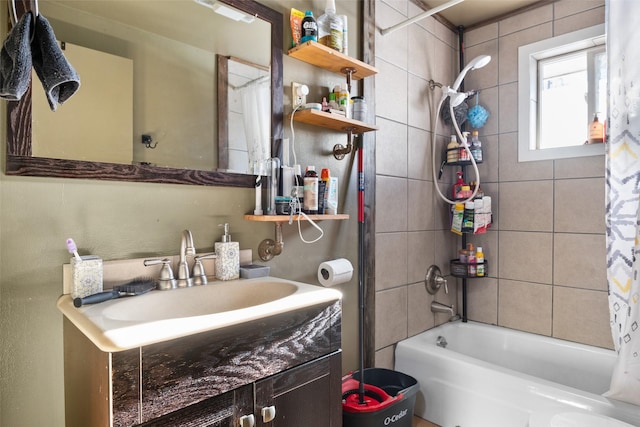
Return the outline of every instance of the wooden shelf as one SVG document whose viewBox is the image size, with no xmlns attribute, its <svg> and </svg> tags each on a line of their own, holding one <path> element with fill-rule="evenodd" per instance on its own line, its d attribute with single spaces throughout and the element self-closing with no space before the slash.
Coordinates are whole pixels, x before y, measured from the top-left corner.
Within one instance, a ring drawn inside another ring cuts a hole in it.
<svg viewBox="0 0 640 427">
<path fill-rule="evenodd" d="M 268 222 L 289 222 L 289 215 L 257 215 L 245 214 L 244 219 L 249 221 Z M 336 215 L 308 215 L 309 218 L 315 221 L 328 220 L 344 220 L 349 219 L 349 214 L 338 214 Z M 299 215 L 294 215 L 293 220 L 297 222 Z M 304 217 L 300 216 L 300 220 L 306 220 Z"/>
<path fill-rule="evenodd" d="M 358 80 L 371 76 L 379 72 L 375 67 L 341 53 L 333 49 L 313 41 L 308 41 L 292 48 L 288 53 L 290 56 L 303 61 L 338 74 L 346 74 L 344 69 L 354 69 L 351 78 Z"/>
<path fill-rule="evenodd" d="M 378 130 L 378 126 L 369 124 L 356 120 L 347 118 L 339 114 L 334 114 L 318 110 L 308 109 L 295 111 L 294 120 L 300 122 L 331 129 L 342 132 L 349 132 L 357 134 Z"/>
</svg>

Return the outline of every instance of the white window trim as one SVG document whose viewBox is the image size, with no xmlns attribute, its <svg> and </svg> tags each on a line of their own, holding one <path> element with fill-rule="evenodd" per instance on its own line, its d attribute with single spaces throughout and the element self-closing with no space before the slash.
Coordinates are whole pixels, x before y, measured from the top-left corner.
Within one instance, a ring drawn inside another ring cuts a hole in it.
<svg viewBox="0 0 640 427">
<path fill-rule="evenodd" d="M 539 59 L 557 55 L 602 44 L 602 39 L 605 35 L 605 25 L 601 24 L 520 47 L 518 53 L 519 70 L 518 75 L 518 104 L 519 108 L 518 121 L 518 162 L 558 159 L 589 156 L 604 155 L 605 151 L 605 144 L 595 144 L 537 150 L 537 100 L 538 96 L 537 85 L 537 68 Z"/>
</svg>

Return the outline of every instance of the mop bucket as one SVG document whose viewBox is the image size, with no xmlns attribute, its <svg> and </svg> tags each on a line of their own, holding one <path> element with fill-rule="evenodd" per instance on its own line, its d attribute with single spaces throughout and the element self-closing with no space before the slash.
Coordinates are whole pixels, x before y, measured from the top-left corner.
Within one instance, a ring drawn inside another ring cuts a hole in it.
<svg viewBox="0 0 640 427">
<path fill-rule="evenodd" d="M 343 427 L 383 427 L 387 426 L 400 427 L 411 427 L 416 396 L 419 387 L 417 380 L 410 376 L 396 371 L 380 368 L 369 368 L 364 370 L 364 403 L 360 404 L 360 393 L 359 389 L 360 375 L 359 370 L 342 378 L 342 385 Z"/>
</svg>

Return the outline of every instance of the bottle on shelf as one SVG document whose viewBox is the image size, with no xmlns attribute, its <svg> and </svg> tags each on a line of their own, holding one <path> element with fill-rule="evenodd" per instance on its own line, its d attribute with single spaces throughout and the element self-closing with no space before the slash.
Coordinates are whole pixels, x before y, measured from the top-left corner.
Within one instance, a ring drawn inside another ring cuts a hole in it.
<svg viewBox="0 0 640 427">
<path fill-rule="evenodd" d="M 476 252 L 472 243 L 468 243 L 467 247 L 468 253 L 468 276 L 474 277 L 477 273 L 477 265 Z"/>
<path fill-rule="evenodd" d="M 484 277 L 485 273 L 484 256 L 483 250 L 482 247 L 477 247 L 476 253 L 475 256 L 477 265 L 476 268 L 476 276 L 479 277 Z"/>
<path fill-rule="evenodd" d="M 335 0 L 327 0 L 325 9 L 325 13 L 320 16 L 317 20 L 318 28 L 318 42 L 340 52 L 343 51 L 344 24 L 342 19 L 336 14 Z"/>
<path fill-rule="evenodd" d="M 303 207 L 303 211 L 308 214 L 318 214 L 318 176 L 315 170 L 315 166 L 308 166 L 304 178 L 304 188 L 303 192 L 304 196 Z"/>
<path fill-rule="evenodd" d="M 479 139 L 479 135 L 478 131 L 473 130 L 471 138 L 471 144 L 470 148 L 473 159 L 477 162 L 482 162 L 483 160 L 482 145 Z"/>
<path fill-rule="evenodd" d="M 474 233 L 474 214 L 475 216 L 474 205 L 475 205 L 473 201 L 469 201 L 464 204 L 463 218 L 462 225 L 462 233 Z"/>
<path fill-rule="evenodd" d="M 464 212 L 464 204 L 459 203 L 454 205 L 453 209 L 452 222 L 451 231 L 455 234 L 462 235 L 462 227 Z M 462 260 L 462 253 L 461 258 Z"/>
<path fill-rule="evenodd" d="M 451 135 L 449 144 L 447 146 L 447 163 L 455 163 L 458 161 L 459 157 L 459 146 L 458 144 L 456 135 Z"/>
<path fill-rule="evenodd" d="M 596 112 L 593 120 L 590 124 L 588 130 L 588 144 L 604 143 L 604 128 L 603 124 L 599 122 L 598 116 Z"/>
<path fill-rule="evenodd" d="M 467 138 L 469 133 L 467 132 L 463 132 L 462 134 L 463 138 L 459 145 L 459 156 L 458 154 L 459 161 L 469 161 L 470 157 L 469 152 L 465 147 L 467 144 Z"/>
<path fill-rule="evenodd" d="M 457 171 L 459 172 L 456 172 L 457 176 L 457 180 L 454 184 L 452 188 L 452 195 L 453 199 L 457 199 L 457 195 L 462 189 L 462 187 L 466 185 L 466 184 L 463 179 L 463 174 L 461 171 Z"/>
<path fill-rule="evenodd" d="M 312 11 L 307 10 L 304 17 L 302 21 L 302 32 L 301 43 L 309 41 L 318 41 L 318 27 Z"/>
</svg>

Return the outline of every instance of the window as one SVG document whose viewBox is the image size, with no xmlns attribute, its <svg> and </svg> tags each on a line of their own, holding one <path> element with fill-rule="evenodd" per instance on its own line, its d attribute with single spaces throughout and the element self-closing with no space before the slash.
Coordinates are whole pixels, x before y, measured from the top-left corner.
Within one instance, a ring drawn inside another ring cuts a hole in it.
<svg viewBox="0 0 640 427">
<path fill-rule="evenodd" d="M 604 153 L 604 144 L 586 144 L 589 138 L 588 130 L 596 116 L 601 125 L 607 121 L 607 73 L 604 25 L 594 27 L 524 46 L 519 48 L 519 144 L 518 157 L 519 161 L 527 161 L 598 155 Z"/>
</svg>

